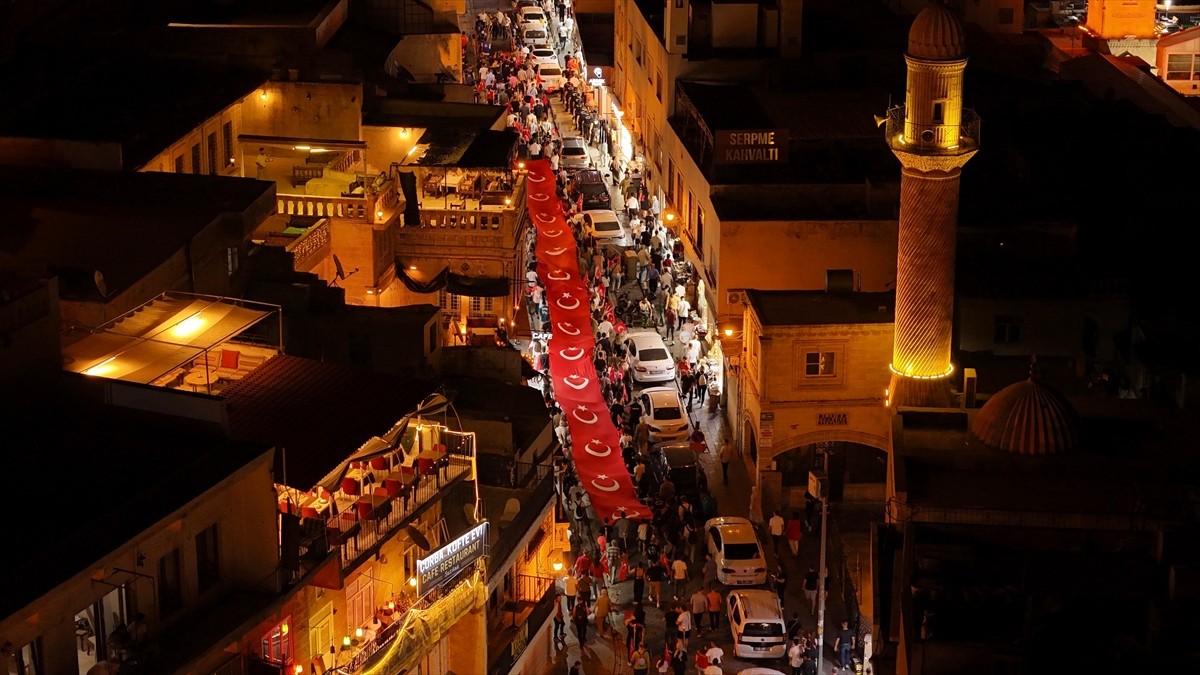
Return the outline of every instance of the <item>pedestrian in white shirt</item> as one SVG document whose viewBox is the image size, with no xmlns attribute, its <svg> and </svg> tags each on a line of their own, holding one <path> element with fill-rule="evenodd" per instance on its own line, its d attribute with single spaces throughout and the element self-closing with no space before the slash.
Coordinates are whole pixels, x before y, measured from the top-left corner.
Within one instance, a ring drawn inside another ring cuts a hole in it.
<svg viewBox="0 0 1200 675">
<path fill-rule="evenodd" d="M 626 208 L 628 217 L 631 219 L 636 215 L 639 209 L 639 205 L 636 196 L 630 195 L 626 202 Z"/>
</svg>

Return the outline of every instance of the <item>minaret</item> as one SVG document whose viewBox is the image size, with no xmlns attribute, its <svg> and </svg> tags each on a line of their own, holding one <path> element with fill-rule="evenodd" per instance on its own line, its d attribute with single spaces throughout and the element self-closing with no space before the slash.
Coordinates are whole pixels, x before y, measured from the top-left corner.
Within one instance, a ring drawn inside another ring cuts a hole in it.
<svg viewBox="0 0 1200 675">
<path fill-rule="evenodd" d="M 933 2 L 915 18 L 908 36 L 906 103 L 889 111 L 886 127 L 887 142 L 902 164 L 896 291 L 895 334 L 888 401 L 890 406 L 946 407 L 951 405 L 950 377 L 954 369 L 951 361 L 957 213 L 961 168 L 978 150 L 978 120 L 972 111 L 962 109 L 963 76 L 967 61 L 963 48 L 964 28 L 953 12 L 939 2 Z"/>
</svg>

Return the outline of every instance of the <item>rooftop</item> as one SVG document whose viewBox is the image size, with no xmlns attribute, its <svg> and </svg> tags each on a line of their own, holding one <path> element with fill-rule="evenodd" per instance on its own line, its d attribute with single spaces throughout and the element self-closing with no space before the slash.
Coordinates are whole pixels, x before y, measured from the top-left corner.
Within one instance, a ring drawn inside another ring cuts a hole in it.
<svg viewBox="0 0 1200 675">
<path fill-rule="evenodd" d="M 503 420 L 511 423 L 513 440 L 517 453 L 527 449 L 551 423 L 543 398 L 537 389 L 527 386 L 507 383 L 493 379 L 460 377 L 445 379 L 445 386 L 449 398 L 459 412 L 480 419 Z"/>
<path fill-rule="evenodd" d="M 22 553 L 0 558 L 0 616 L 8 616 L 122 546 L 269 449 L 263 444 L 230 442 L 217 426 L 93 403 L 99 397 L 83 395 L 81 377 L 63 375 L 65 386 L 54 399 L 57 405 L 6 406 L 0 419 L 12 439 L 23 438 L 5 456 L 5 472 L 16 479 L 8 481 L 7 498 L 34 509 L 32 516 L 10 519 L 10 537 L 21 542 Z M 74 504 L 67 513 L 59 509 L 57 517 L 46 511 L 55 495 L 69 496 Z"/>
<path fill-rule="evenodd" d="M 8 67 L 6 75 L 10 84 L 0 91 L 0 136 L 47 139 L 62 139 L 120 144 L 122 168 L 136 170 L 203 122 L 254 91 L 268 79 L 268 73 L 248 67 L 157 55 L 151 59 L 144 56 L 110 57 L 97 60 L 61 58 L 62 63 L 52 61 L 35 68 Z"/>
<path fill-rule="evenodd" d="M 140 173 L 0 167 L 0 205 L 8 216 L 0 230 L 0 264 L 36 277 L 55 270 L 61 277 L 60 294 L 66 298 L 100 298 L 93 273 L 100 270 L 110 295 L 127 289 L 189 243 L 204 228 L 226 214 L 238 217 L 275 190 L 271 183 L 244 178 L 151 172 Z"/>
<path fill-rule="evenodd" d="M 772 291 L 750 290 L 746 294 L 764 326 L 893 323 L 894 319 L 894 293 L 831 293 L 824 291 Z"/>
<path fill-rule="evenodd" d="M 907 492 L 907 507 L 1036 512 L 1040 513 L 1127 516 L 1137 514 L 1200 517 L 1188 485 L 1200 461 L 1187 447 L 1200 422 L 1189 418 L 1186 411 L 1158 409 L 1145 401 L 1075 396 L 1067 398 L 1078 413 L 1079 449 L 1074 453 L 1033 456 L 1010 453 L 986 445 L 967 431 L 978 410 L 900 410 L 894 431 L 896 460 L 904 467 L 898 471 L 898 490 Z"/>
<path fill-rule="evenodd" d="M 275 460 L 275 475 L 288 485 L 300 489 L 309 489 L 369 439 L 385 433 L 436 389 L 436 383 L 382 374 L 371 370 L 316 361 L 280 354 L 224 390 L 228 408 L 230 435 L 236 439 L 273 445 L 278 449 Z"/>
</svg>

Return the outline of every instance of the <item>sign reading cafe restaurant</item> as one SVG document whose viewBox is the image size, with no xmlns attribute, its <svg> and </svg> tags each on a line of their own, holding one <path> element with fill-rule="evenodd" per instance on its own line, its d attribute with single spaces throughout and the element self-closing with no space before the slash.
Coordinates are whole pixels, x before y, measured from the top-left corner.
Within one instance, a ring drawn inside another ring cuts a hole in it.
<svg viewBox="0 0 1200 675">
<path fill-rule="evenodd" d="M 488 522 L 485 521 L 426 557 L 417 560 L 418 595 L 424 595 L 427 591 L 440 585 L 452 578 L 460 571 L 484 555 L 488 539 Z"/>
<path fill-rule="evenodd" d="M 765 130 L 749 130 L 717 131 L 714 135 L 715 155 L 714 164 L 767 164 L 786 163 L 788 159 L 788 129 L 767 129 Z"/>
</svg>

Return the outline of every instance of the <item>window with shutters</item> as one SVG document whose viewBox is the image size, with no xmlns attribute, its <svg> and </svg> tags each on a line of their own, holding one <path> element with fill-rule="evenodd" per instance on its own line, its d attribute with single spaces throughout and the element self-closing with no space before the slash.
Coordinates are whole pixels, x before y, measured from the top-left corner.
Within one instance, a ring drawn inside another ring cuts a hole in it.
<svg viewBox="0 0 1200 675">
<path fill-rule="evenodd" d="M 199 533 L 195 539 L 198 589 L 202 593 L 210 588 L 220 580 L 220 567 L 219 552 L 218 527 L 215 523 Z"/>
<path fill-rule="evenodd" d="M 211 175 L 217 174 L 219 167 L 217 137 L 215 132 L 207 134 L 208 173 Z"/>
<path fill-rule="evenodd" d="M 157 566 L 158 601 L 160 618 L 168 617 L 183 606 L 182 573 L 181 551 L 177 548 L 172 550 L 159 559 Z"/>
<path fill-rule="evenodd" d="M 805 376 L 810 378 L 819 377 L 835 377 L 837 373 L 836 370 L 836 356 L 835 352 L 829 351 L 811 351 L 805 353 Z"/>
<path fill-rule="evenodd" d="M 223 151 L 224 149 L 223 161 L 225 165 L 233 165 L 235 160 L 233 148 L 233 131 L 231 122 L 225 122 L 222 127 Z"/>
<path fill-rule="evenodd" d="M 202 174 L 201 153 L 201 148 L 199 143 L 191 145 L 191 165 L 193 174 Z"/>
</svg>

